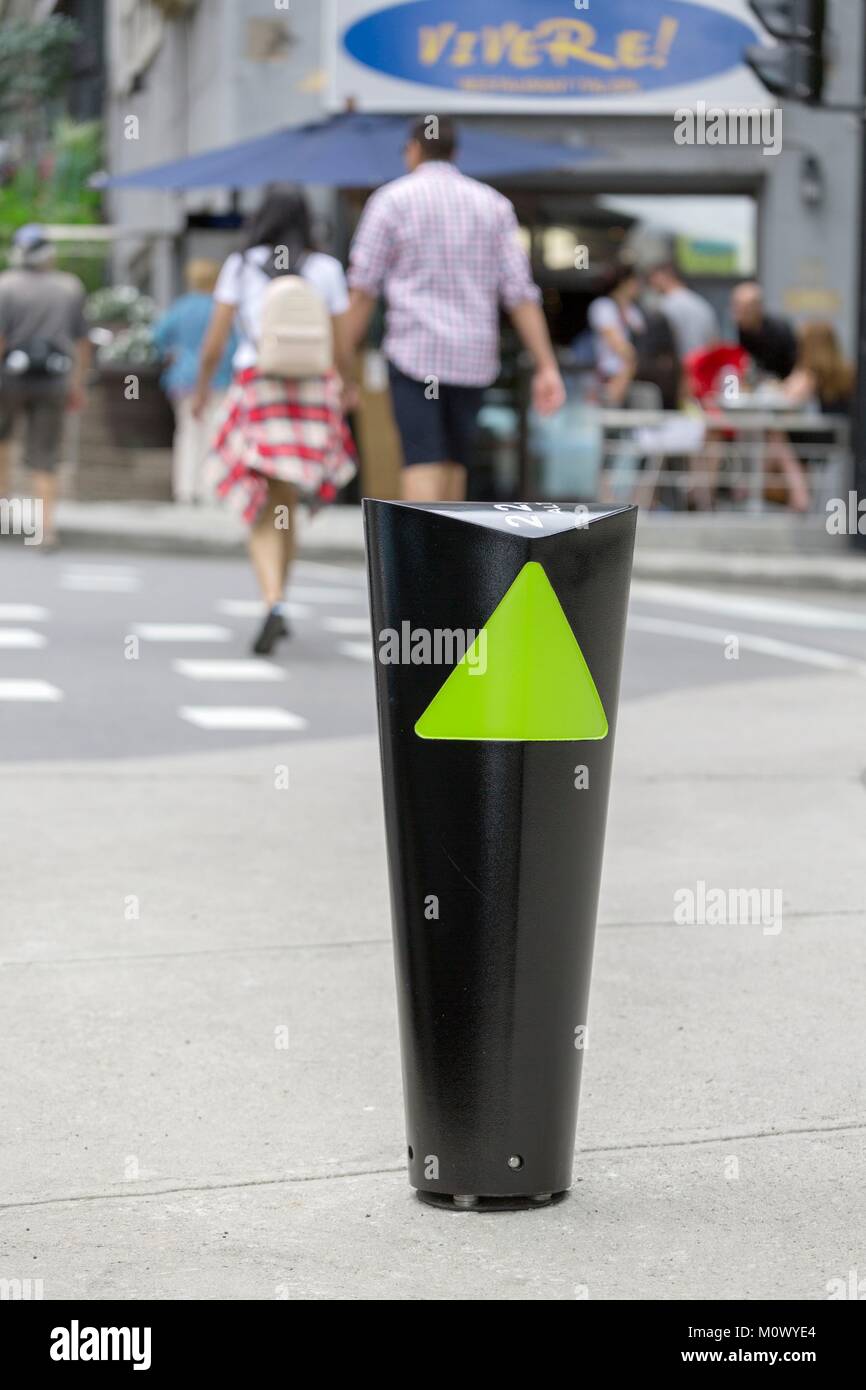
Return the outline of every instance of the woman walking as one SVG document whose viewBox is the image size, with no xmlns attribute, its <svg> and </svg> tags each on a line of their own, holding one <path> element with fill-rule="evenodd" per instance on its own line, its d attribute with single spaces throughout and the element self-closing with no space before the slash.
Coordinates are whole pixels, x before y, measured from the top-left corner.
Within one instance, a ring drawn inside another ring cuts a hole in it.
<svg viewBox="0 0 866 1390">
<path fill-rule="evenodd" d="M 267 611 L 252 650 L 268 655 L 279 640 L 289 635 L 283 598 L 294 549 L 296 505 L 301 500 L 313 509 L 336 498 L 337 491 L 355 475 L 353 447 L 343 416 L 350 367 L 345 330 L 348 290 L 340 262 L 313 249 L 309 208 L 300 189 L 282 183 L 268 188 L 243 250 L 227 257 L 214 290 L 215 305 L 202 351 L 194 409 L 204 411 L 210 384 L 234 325 L 241 337 L 233 358 L 234 377 L 213 448 L 225 469 L 216 494 L 236 501 L 250 525 L 250 556 Z M 282 277 L 292 277 L 292 286 L 280 285 Z"/>
</svg>

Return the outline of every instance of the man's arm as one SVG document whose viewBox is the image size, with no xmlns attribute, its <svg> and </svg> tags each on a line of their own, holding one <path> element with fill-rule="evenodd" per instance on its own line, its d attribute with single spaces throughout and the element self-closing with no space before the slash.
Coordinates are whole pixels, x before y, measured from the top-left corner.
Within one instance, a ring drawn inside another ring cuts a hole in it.
<svg viewBox="0 0 866 1390">
<path fill-rule="evenodd" d="M 561 408 L 566 399 L 566 394 L 547 326 L 540 304 L 532 300 L 526 300 L 511 308 L 510 317 L 525 347 L 532 357 L 535 368 L 532 384 L 532 401 L 534 409 L 541 415 L 552 414 Z"/>
<path fill-rule="evenodd" d="M 536 411 L 543 415 L 552 414 L 564 404 L 566 395 L 547 325 L 541 306 L 541 295 L 533 280 L 528 259 L 519 243 L 517 218 L 512 205 L 508 202 L 503 212 L 498 241 L 499 275 L 499 294 L 523 344 L 533 359 L 532 403 Z"/>
<path fill-rule="evenodd" d="M 351 351 L 357 350 L 366 337 L 370 321 L 377 303 L 377 297 L 357 287 L 350 290 L 350 305 L 345 317 L 345 329 L 346 339 Z"/>
<path fill-rule="evenodd" d="M 365 339 L 371 318 L 379 297 L 384 290 L 387 272 L 393 263 L 394 249 L 394 220 L 384 190 L 380 190 L 367 203 L 355 233 L 350 251 L 348 278 L 350 289 L 350 305 L 347 316 L 347 337 L 351 352 L 356 351 Z"/>
</svg>

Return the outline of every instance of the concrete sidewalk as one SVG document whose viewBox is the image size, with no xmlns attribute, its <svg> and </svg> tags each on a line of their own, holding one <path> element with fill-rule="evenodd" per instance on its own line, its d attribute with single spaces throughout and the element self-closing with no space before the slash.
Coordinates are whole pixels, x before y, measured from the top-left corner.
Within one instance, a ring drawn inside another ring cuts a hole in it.
<svg viewBox="0 0 866 1390">
<path fill-rule="evenodd" d="M 829 537 L 819 518 L 805 519 L 785 514 L 758 516 L 718 513 L 711 516 L 651 513 L 640 516 L 634 572 L 637 576 L 687 582 L 728 582 L 866 592 L 866 553 L 853 553 L 846 538 Z M 246 529 L 237 516 L 221 507 L 198 507 L 148 503 L 84 503 L 65 500 L 57 510 L 63 542 L 68 547 L 220 555 L 245 553 Z M 359 506 L 339 506 L 326 509 L 312 520 L 302 511 L 299 522 L 299 550 L 306 558 L 339 563 L 359 563 L 363 558 L 363 531 Z"/>
<path fill-rule="evenodd" d="M 861 679 L 827 676 L 684 691 L 625 704 L 621 712 L 573 1192 L 560 1205 L 519 1214 L 448 1213 L 418 1204 L 407 1183 L 377 754 L 373 738 L 124 763 L 4 766 L 4 902 L 0 981 L 7 1126 L 1 1160 L 0 1277 L 42 1279 L 45 1298 L 555 1299 L 826 1298 L 828 1281 L 866 1272 L 866 1223 L 860 1183 L 866 1151 L 863 846 L 866 747 Z M 699 881 L 724 888 L 781 888 L 785 900 L 782 931 L 766 936 L 759 926 L 674 926 L 674 893 Z M 290 790 L 274 790 L 274 767 L 289 765 Z"/>
</svg>

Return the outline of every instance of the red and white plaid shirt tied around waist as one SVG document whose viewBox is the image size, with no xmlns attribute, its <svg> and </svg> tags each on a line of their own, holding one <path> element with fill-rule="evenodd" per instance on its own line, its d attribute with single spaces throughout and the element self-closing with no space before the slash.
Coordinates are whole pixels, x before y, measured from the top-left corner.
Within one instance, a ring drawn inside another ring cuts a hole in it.
<svg viewBox="0 0 866 1390">
<path fill-rule="evenodd" d="M 427 161 L 410 174 L 380 188 L 368 201 L 352 244 L 348 284 L 374 297 L 384 292 L 388 309 L 384 352 L 401 372 L 419 381 L 433 376 L 445 384 L 486 387 L 496 379 L 499 369 L 499 304 L 510 310 L 521 302 L 541 300 L 519 239 L 517 219 L 511 202 L 495 190 L 462 174 L 450 161 Z"/>
</svg>

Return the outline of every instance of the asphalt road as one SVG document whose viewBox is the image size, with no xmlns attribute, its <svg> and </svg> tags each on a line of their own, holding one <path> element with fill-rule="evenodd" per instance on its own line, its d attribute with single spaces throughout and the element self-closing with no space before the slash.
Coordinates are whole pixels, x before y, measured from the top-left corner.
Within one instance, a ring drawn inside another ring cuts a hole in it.
<svg viewBox="0 0 866 1390">
<path fill-rule="evenodd" d="M 4 760 L 120 758 L 205 751 L 296 739 L 342 737 L 373 732 L 375 720 L 366 588 L 362 567 L 299 563 L 289 592 L 294 636 L 268 661 L 250 658 L 249 643 L 260 616 L 252 574 L 243 560 L 149 555 L 124 556 L 70 549 L 51 556 L 8 543 L 0 555 L 0 756 Z M 866 607 L 855 597 L 700 588 L 635 581 L 623 681 L 624 701 L 673 690 L 704 688 L 782 676 L 791 679 L 850 669 L 866 675 Z"/>
</svg>

